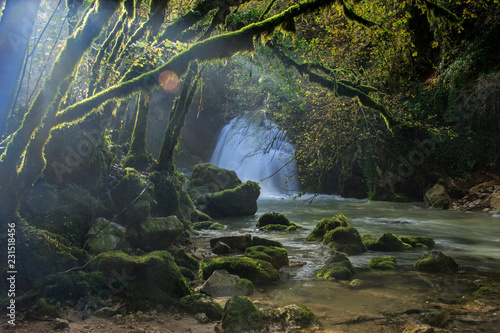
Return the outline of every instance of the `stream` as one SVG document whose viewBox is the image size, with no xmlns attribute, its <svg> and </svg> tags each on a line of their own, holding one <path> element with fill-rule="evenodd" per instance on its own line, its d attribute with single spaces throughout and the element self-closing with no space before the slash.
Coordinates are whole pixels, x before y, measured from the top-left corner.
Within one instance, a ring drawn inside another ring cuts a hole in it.
<svg viewBox="0 0 500 333">
<path fill-rule="evenodd" d="M 451 282 L 437 287 L 424 275 L 411 270 L 412 265 L 424 252 L 417 251 L 397 252 L 379 252 L 369 251 L 361 255 L 348 256 L 356 269 L 355 278 L 367 283 L 366 287 L 352 288 L 340 282 L 317 280 L 313 273 L 322 266 L 328 257 L 328 248 L 318 242 L 306 242 L 305 239 L 320 219 L 341 213 L 351 218 L 351 225 L 361 233 L 370 233 L 376 236 L 389 232 L 398 235 L 422 235 L 434 237 L 436 244 L 435 248 L 452 257 L 461 265 L 487 271 L 491 271 L 500 268 L 500 216 L 483 213 L 469 213 L 428 209 L 421 203 L 398 203 L 351 199 L 328 195 L 319 195 L 311 203 L 308 196 L 294 200 L 272 196 L 262 197 L 258 199 L 259 211 L 253 216 L 219 219 L 227 227 L 220 231 L 204 231 L 195 237 L 196 245 L 209 252 L 209 239 L 216 236 L 234 234 L 250 234 L 282 242 L 288 251 L 290 260 L 304 261 L 305 265 L 293 271 L 290 276 L 283 276 L 279 285 L 268 288 L 254 299 L 276 306 L 295 304 L 306 306 L 317 315 L 324 329 L 333 329 L 339 323 L 365 318 L 379 317 L 387 313 L 401 312 L 410 309 L 421 308 L 428 296 L 445 291 L 460 292 L 460 287 Z M 294 232 L 278 231 L 259 231 L 255 226 L 259 216 L 270 211 L 281 212 L 292 221 L 304 227 Z M 365 267 L 373 256 L 396 256 L 399 268 L 398 273 L 373 273 Z"/>
<path fill-rule="evenodd" d="M 335 195 L 320 195 L 311 200 L 311 195 L 293 199 L 278 194 L 284 191 L 293 192 L 297 180 L 293 149 L 284 133 L 266 118 L 266 112 L 255 112 L 250 116 L 235 118 L 221 130 L 211 161 L 215 165 L 228 169 L 235 170 L 240 179 L 258 181 L 261 186 L 261 196 L 258 201 L 258 212 L 253 216 L 226 218 L 217 221 L 225 225 L 225 229 L 220 231 L 204 231 L 194 236 L 195 245 L 206 252 L 210 252 L 209 239 L 220 235 L 247 234 L 280 241 L 288 251 L 290 261 L 306 262 L 301 268 L 285 270 L 278 285 L 262 290 L 250 298 L 277 307 L 293 304 L 306 306 L 313 311 L 326 331 L 337 331 L 341 323 L 356 321 L 365 318 L 379 318 L 388 313 L 401 313 L 409 309 L 420 309 L 431 295 L 451 293 L 458 298 L 462 289 L 458 278 L 438 283 L 427 275 L 412 270 L 412 265 L 424 252 L 417 251 L 395 252 L 369 252 L 348 257 L 357 271 L 354 278 L 362 280 L 366 285 L 353 288 L 343 283 L 316 279 L 314 272 L 323 266 L 328 257 L 328 248 L 319 242 L 306 242 L 305 239 L 320 220 L 341 213 L 351 219 L 351 225 L 359 230 L 359 234 L 368 233 L 379 236 L 385 233 L 392 233 L 396 235 L 431 236 L 437 241 L 434 248 L 455 259 L 460 265 L 483 271 L 492 271 L 500 268 L 500 215 L 477 212 L 472 213 L 427 209 L 423 203 L 395 203 L 343 198 Z M 260 215 L 271 211 L 283 213 L 291 221 L 304 227 L 293 232 L 279 231 L 259 231 L 255 226 Z M 373 273 L 365 267 L 374 256 L 395 256 L 399 267 L 396 273 Z"/>
</svg>

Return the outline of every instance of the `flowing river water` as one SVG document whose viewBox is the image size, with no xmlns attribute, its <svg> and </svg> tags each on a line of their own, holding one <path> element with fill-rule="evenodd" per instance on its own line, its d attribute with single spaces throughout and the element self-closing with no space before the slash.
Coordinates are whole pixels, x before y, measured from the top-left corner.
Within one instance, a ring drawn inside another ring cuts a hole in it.
<svg viewBox="0 0 500 333">
<path fill-rule="evenodd" d="M 461 265 L 484 271 L 491 271 L 500 268 L 500 216 L 479 212 L 469 213 L 428 209 L 422 203 L 394 203 L 342 198 L 334 195 L 319 195 L 312 200 L 307 196 L 295 200 L 277 195 L 283 188 L 293 190 L 290 185 L 296 182 L 296 167 L 293 161 L 293 149 L 286 137 L 274 124 L 266 119 L 265 112 L 257 112 L 251 117 L 235 118 L 221 130 L 211 161 L 215 165 L 235 171 L 243 181 L 249 180 L 260 181 L 262 194 L 258 201 L 258 212 L 253 216 L 223 219 L 219 221 L 226 226 L 222 231 L 205 231 L 195 236 L 195 244 L 210 253 L 209 239 L 216 236 L 236 234 L 248 234 L 280 241 L 289 252 L 289 259 L 293 262 L 299 261 L 305 264 L 299 268 L 282 271 L 281 283 L 251 297 L 277 307 L 292 304 L 307 306 L 319 317 L 322 327 L 327 331 L 338 331 L 339 323 L 368 318 L 376 318 L 388 313 L 398 313 L 410 309 L 421 308 L 429 296 L 449 292 L 458 297 L 462 289 L 458 279 L 437 283 L 427 275 L 412 271 L 412 265 L 424 253 L 416 251 L 376 253 L 372 251 L 349 257 L 356 270 L 355 278 L 364 281 L 364 287 L 353 288 L 342 283 L 315 279 L 314 272 L 322 266 L 329 256 L 327 247 L 318 242 L 306 242 L 305 238 L 322 218 L 329 218 L 340 212 L 351 219 L 351 225 L 359 230 L 359 234 L 368 233 L 378 236 L 388 232 L 397 235 L 432 236 L 436 242 L 436 249 L 453 258 Z M 270 211 L 282 213 L 292 221 L 304 227 L 293 232 L 259 231 L 255 226 L 259 216 Z M 373 273 L 366 268 L 372 257 L 389 255 L 396 257 L 399 268 L 397 273 Z"/>
<path fill-rule="evenodd" d="M 500 268 L 500 217 L 483 213 L 469 213 L 428 209 L 421 203 L 394 203 L 342 198 L 338 196 L 319 195 L 311 203 L 308 197 L 296 199 L 273 197 L 261 197 L 258 202 L 259 209 L 255 216 L 220 219 L 226 228 L 220 231 L 204 231 L 195 237 L 197 246 L 209 251 L 208 239 L 216 236 L 234 234 L 249 234 L 282 242 L 289 253 L 290 260 L 304 261 L 305 265 L 289 273 L 285 272 L 279 285 L 268 288 L 256 298 L 279 307 L 292 304 L 307 306 L 319 317 L 322 327 L 327 330 L 337 328 L 339 323 L 365 318 L 379 317 L 385 314 L 420 308 L 428 296 L 442 292 L 460 293 L 461 287 L 452 281 L 437 287 L 426 275 L 412 270 L 412 265 L 425 252 L 417 251 L 395 252 L 377 252 L 369 251 L 361 255 L 348 256 L 356 270 L 355 278 L 362 280 L 367 285 L 360 288 L 352 288 L 343 283 L 315 279 L 314 272 L 321 267 L 329 256 L 327 247 L 318 242 L 307 242 L 305 238 L 322 218 L 331 217 L 340 212 L 350 218 L 354 227 L 361 233 L 370 233 L 376 236 L 389 232 L 398 235 L 422 235 L 434 237 L 436 244 L 435 248 L 452 257 L 461 265 L 487 271 Z M 255 226 L 259 215 L 270 211 L 281 212 L 294 222 L 304 227 L 293 232 L 281 231 L 259 231 Z M 397 273 L 372 273 L 366 267 L 372 256 L 396 256 L 399 268 Z"/>
</svg>

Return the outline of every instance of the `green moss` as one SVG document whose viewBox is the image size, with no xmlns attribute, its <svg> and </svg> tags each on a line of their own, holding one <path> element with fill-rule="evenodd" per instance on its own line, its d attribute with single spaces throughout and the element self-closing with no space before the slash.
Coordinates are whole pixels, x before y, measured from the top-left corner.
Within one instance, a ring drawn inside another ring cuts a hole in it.
<svg viewBox="0 0 500 333">
<path fill-rule="evenodd" d="M 180 304 L 183 309 L 189 313 L 193 314 L 200 313 L 205 313 L 209 319 L 213 321 L 217 321 L 221 320 L 223 313 L 223 307 L 211 297 L 206 295 L 198 294 L 194 294 L 183 297 L 180 301 Z"/>
<path fill-rule="evenodd" d="M 125 168 L 126 174 L 111 191 L 111 196 L 115 204 L 118 212 L 124 212 L 118 217 L 123 224 L 136 225 L 145 220 L 149 216 L 151 209 L 151 205 L 154 201 L 148 190 L 148 185 L 145 180 L 141 178 L 140 174 L 135 169 L 129 168 Z"/>
<path fill-rule="evenodd" d="M 257 209 L 257 200 L 260 194 L 260 187 L 257 182 L 247 181 L 233 189 L 229 189 L 214 193 L 209 194 L 205 197 L 207 201 L 205 209 L 199 208 L 213 217 L 236 216 L 252 215 L 256 213 Z"/>
<path fill-rule="evenodd" d="M 417 247 L 422 248 L 422 246 L 418 246 L 418 244 L 422 244 L 426 246 L 427 248 L 431 249 L 434 247 L 435 243 L 434 239 L 432 237 L 424 236 L 410 236 L 406 235 L 408 236 L 400 236 L 399 239 L 404 243 L 410 244 L 413 248 Z"/>
<path fill-rule="evenodd" d="M 355 273 L 354 267 L 352 265 L 350 261 L 344 253 L 335 252 L 332 256 L 327 262 L 320 270 L 316 271 L 316 275 L 318 278 L 330 280 L 351 280 Z"/>
<path fill-rule="evenodd" d="M 423 272 L 434 273 L 450 273 L 457 272 L 461 267 L 456 263 L 454 259 L 450 257 L 445 255 L 439 251 L 434 250 L 425 254 L 415 262 L 413 266 L 415 270 Z"/>
<path fill-rule="evenodd" d="M 366 252 L 366 248 L 362 241 L 357 229 L 350 227 L 338 227 L 333 230 L 329 231 L 323 238 L 323 243 L 333 248 L 337 251 L 342 252 L 353 255 L 356 254 L 360 254 Z"/>
<path fill-rule="evenodd" d="M 88 249 L 89 253 L 96 254 L 103 252 L 112 251 L 116 249 L 120 244 L 124 243 L 125 228 L 113 222 L 110 223 L 109 221 L 103 218 L 99 218 L 89 231 L 87 235 L 87 239 L 92 239 L 88 244 Z"/>
<path fill-rule="evenodd" d="M 222 319 L 222 327 L 224 332 L 233 333 L 238 333 L 261 329 L 263 322 L 263 317 L 261 312 L 249 298 L 244 296 L 232 296 L 227 301 L 224 308 Z"/>
<path fill-rule="evenodd" d="M 18 269 L 23 272 L 22 276 L 18 276 L 18 285 L 20 288 L 29 287 L 38 279 L 44 276 L 64 271 L 75 267 L 82 266 L 87 260 L 87 253 L 83 250 L 69 245 L 69 241 L 62 236 L 30 226 L 23 219 L 18 225 L 17 243 L 25 245 L 17 247 Z"/>
<path fill-rule="evenodd" d="M 329 231 L 333 230 L 338 227 L 349 227 L 349 219 L 345 216 L 341 214 L 337 214 L 331 218 L 325 218 L 319 221 L 318 223 L 311 233 L 307 236 L 306 241 L 322 241 L 325 234 Z"/>
<path fill-rule="evenodd" d="M 391 233 L 387 233 L 377 238 L 372 235 L 367 234 L 362 236 L 363 243 L 364 243 L 368 250 L 377 251 L 388 252 L 403 251 L 411 249 L 411 245 L 404 243 L 397 237 Z"/>
<path fill-rule="evenodd" d="M 240 278 L 237 282 L 235 286 L 238 289 L 247 291 L 246 295 L 251 295 L 254 291 L 255 289 L 253 283 L 249 280 L 244 278 Z"/>
<path fill-rule="evenodd" d="M 307 308 L 308 307 L 293 305 L 289 305 L 281 308 L 267 310 L 263 312 L 264 320 L 266 324 L 280 331 L 289 331 L 291 327 L 296 328 L 306 328 L 312 326 L 318 325 L 318 320 L 312 311 Z"/>
<path fill-rule="evenodd" d="M 220 257 L 218 258 L 207 258 L 202 260 L 200 264 L 200 279 L 208 279 L 212 273 L 216 270 L 224 269 L 230 273 L 249 280 L 256 284 L 264 284 L 275 283 L 280 280 L 280 276 L 270 263 L 262 260 L 243 257 Z"/>
<path fill-rule="evenodd" d="M 139 170 L 143 170 L 150 166 L 153 161 L 154 163 L 154 159 L 150 154 L 144 153 L 146 154 L 137 154 L 139 155 L 129 153 L 123 160 L 122 163 L 123 166 L 128 167 L 134 168 Z"/>
<path fill-rule="evenodd" d="M 245 256 L 252 258 L 266 261 L 272 264 L 272 265 L 276 270 L 284 266 L 288 266 L 289 262 L 288 257 L 288 251 L 285 249 L 280 247 L 260 246 L 253 246 L 245 249 Z"/>
<path fill-rule="evenodd" d="M 119 251 L 117 252 L 109 252 L 100 254 L 93 259 L 89 266 L 93 270 L 103 272 L 106 276 L 110 278 L 117 274 L 121 276 L 121 295 L 127 299 L 127 306 L 134 308 L 140 308 L 154 304 L 162 304 L 166 305 L 173 304 L 175 300 L 184 296 L 192 293 L 192 289 L 182 275 L 172 256 L 166 251 L 154 251 L 142 256 L 131 256 Z"/>
<path fill-rule="evenodd" d="M 373 257 L 370 261 L 368 265 L 368 268 L 373 271 L 393 271 L 397 270 L 397 262 L 395 257 L 391 256 L 387 257 Z"/>
<path fill-rule="evenodd" d="M 496 295 L 494 294 L 500 295 L 500 283 L 493 283 L 488 285 L 482 286 L 480 288 L 473 292 L 472 296 L 476 298 L 478 298 L 487 296 Z"/>
<path fill-rule="evenodd" d="M 280 225 L 285 226 L 287 227 L 291 225 L 290 221 L 286 216 L 281 213 L 275 212 L 269 212 L 260 216 L 256 225 L 259 228 L 264 227 L 268 225 Z"/>
<path fill-rule="evenodd" d="M 198 230 L 220 230 L 224 229 L 224 225 L 220 224 L 222 223 L 214 222 L 204 221 L 202 222 L 197 222 L 193 224 L 193 229 Z"/>
<path fill-rule="evenodd" d="M 175 251 L 174 255 L 176 264 L 180 266 L 185 267 L 192 270 L 197 269 L 199 268 L 199 264 L 198 260 L 191 256 L 187 254 L 185 248 L 181 248 L 176 251 Z"/>
</svg>

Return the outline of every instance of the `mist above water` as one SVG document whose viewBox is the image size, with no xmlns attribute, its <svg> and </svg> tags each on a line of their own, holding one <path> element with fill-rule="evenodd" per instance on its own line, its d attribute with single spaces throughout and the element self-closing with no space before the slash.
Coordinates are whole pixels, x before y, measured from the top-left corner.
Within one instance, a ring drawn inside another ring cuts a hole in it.
<svg viewBox="0 0 500 333">
<path fill-rule="evenodd" d="M 244 182 L 248 180 L 259 182 L 261 187 L 261 196 L 277 196 L 296 191 L 298 187 L 297 167 L 294 158 L 294 150 L 287 138 L 285 133 L 279 129 L 277 125 L 266 118 L 265 112 L 257 111 L 250 114 L 232 119 L 221 131 L 217 139 L 217 143 L 210 162 L 219 167 L 235 171 L 240 179 Z"/>
</svg>

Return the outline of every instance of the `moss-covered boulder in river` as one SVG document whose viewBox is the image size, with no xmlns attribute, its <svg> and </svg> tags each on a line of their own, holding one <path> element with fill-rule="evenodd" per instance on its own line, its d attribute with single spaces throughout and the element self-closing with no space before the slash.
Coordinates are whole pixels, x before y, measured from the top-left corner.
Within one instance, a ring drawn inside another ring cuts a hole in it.
<svg viewBox="0 0 500 333">
<path fill-rule="evenodd" d="M 301 228 L 301 226 L 291 222 L 286 216 L 281 213 L 273 212 L 269 212 L 260 216 L 256 225 L 260 230 L 296 230 L 296 228 Z M 295 228 L 289 228 L 293 226 Z"/>
<path fill-rule="evenodd" d="M 219 270 L 224 269 L 230 273 L 249 280 L 256 284 L 269 284 L 278 282 L 280 278 L 278 271 L 274 269 L 270 263 L 266 261 L 244 257 L 219 257 L 217 258 L 206 258 L 201 261 L 200 266 L 200 278 L 205 280 L 209 278 L 215 270 Z"/>
<path fill-rule="evenodd" d="M 257 200 L 260 194 L 260 187 L 258 183 L 251 181 L 247 181 L 233 189 L 229 189 L 214 193 L 208 194 L 206 197 L 206 204 L 204 208 L 200 207 L 202 211 L 213 217 L 239 216 L 252 215 L 257 212 Z"/>
<path fill-rule="evenodd" d="M 264 246 L 253 246 L 245 249 L 245 256 L 252 258 L 266 261 L 272 264 L 272 265 L 276 270 L 284 266 L 289 266 L 288 251 L 285 249 L 280 247 Z"/>
<path fill-rule="evenodd" d="M 351 263 L 347 256 L 343 253 L 338 252 L 334 252 L 322 268 L 315 272 L 318 278 L 330 280 L 351 280 L 355 272 L 354 268 Z"/>
<path fill-rule="evenodd" d="M 339 252 L 343 252 L 350 255 L 360 254 L 366 252 L 366 248 L 362 241 L 360 236 L 357 230 L 353 227 L 338 227 L 333 230 L 329 231 L 323 238 L 323 244 L 325 244 Z"/>
<path fill-rule="evenodd" d="M 306 241 L 322 241 L 325 234 L 334 229 L 338 227 L 349 227 L 349 219 L 345 216 L 341 214 L 337 214 L 331 218 L 325 218 L 319 221 L 316 226 L 311 233 L 307 236 Z"/>
<path fill-rule="evenodd" d="M 431 237 L 427 236 L 411 236 L 405 235 L 407 236 L 400 236 L 399 239 L 404 243 L 411 245 L 413 249 L 419 250 L 420 249 L 425 249 L 425 247 L 429 249 L 430 249 L 434 248 L 435 244 L 435 240 Z"/>
<path fill-rule="evenodd" d="M 205 282 L 200 288 L 200 291 L 213 297 L 226 297 L 235 295 L 240 296 L 247 296 L 251 295 L 254 291 L 253 283 L 249 280 L 245 279 L 233 274 L 229 274 L 226 270 L 215 270 L 212 274 Z"/>
<path fill-rule="evenodd" d="M 257 205 L 256 201 L 260 194 L 260 188 L 257 182 L 248 181 L 243 184 L 234 171 L 219 168 L 208 163 L 195 165 L 192 174 L 187 186 L 187 190 L 193 201 L 198 209 L 212 217 L 252 215 L 257 211 Z"/>
<path fill-rule="evenodd" d="M 226 333 L 236 333 L 254 331 L 261 329 L 263 325 L 263 317 L 262 313 L 252 301 L 248 297 L 242 296 L 232 296 L 226 302 L 222 318 L 222 327 Z"/>
<path fill-rule="evenodd" d="M 393 271 L 397 270 L 397 262 L 396 258 L 392 256 L 387 256 L 389 257 L 373 257 L 370 261 L 368 265 L 368 268 L 373 271 Z"/>
<path fill-rule="evenodd" d="M 196 230 L 220 230 L 224 229 L 224 225 L 220 223 L 216 222 L 204 221 L 200 222 L 197 222 L 192 225 L 193 229 Z"/>
<path fill-rule="evenodd" d="M 408 244 L 402 242 L 398 237 L 391 233 L 386 233 L 378 238 L 370 234 L 365 234 L 361 235 L 361 239 L 368 250 L 376 251 L 389 252 L 395 252 L 400 251 L 411 250 L 412 246 Z"/>
<path fill-rule="evenodd" d="M 432 273 L 450 273 L 457 272 L 461 267 L 456 263 L 454 259 L 448 256 L 437 250 L 433 250 L 425 254 L 415 262 L 413 266 L 415 270 L 423 272 Z"/>
<path fill-rule="evenodd" d="M 119 285 L 114 286 L 127 301 L 127 306 L 134 308 L 144 308 L 154 304 L 159 304 L 170 305 L 182 297 L 191 294 L 193 291 L 182 275 L 171 254 L 166 251 L 155 251 L 142 256 L 131 256 L 121 252 L 112 252 L 102 253 L 91 260 L 90 267 L 92 271 L 100 271 L 110 278 L 116 279 L 117 274 L 120 278 Z"/>
</svg>

